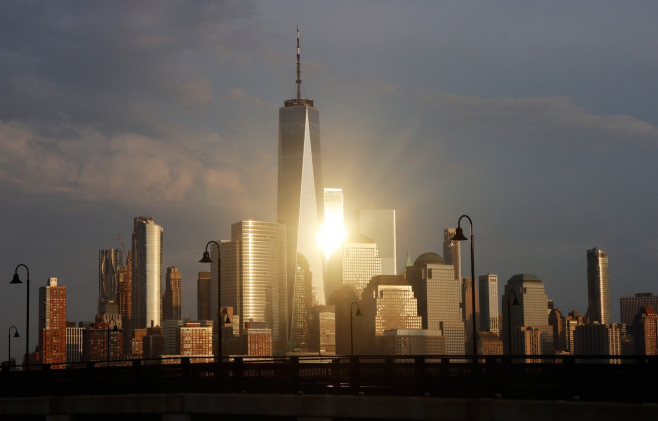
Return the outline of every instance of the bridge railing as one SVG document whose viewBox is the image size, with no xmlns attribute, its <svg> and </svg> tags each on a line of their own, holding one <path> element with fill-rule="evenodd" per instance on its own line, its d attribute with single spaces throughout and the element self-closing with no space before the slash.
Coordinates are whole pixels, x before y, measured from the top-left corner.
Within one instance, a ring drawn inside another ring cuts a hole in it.
<svg viewBox="0 0 658 421">
<path fill-rule="evenodd" d="M 145 360 L 125 360 L 77 363 L 58 368 L 48 365 L 31 365 L 29 371 L 3 370 L 0 374 L 0 395 L 11 396 L 198 392 L 225 393 L 266 393 L 349 394 L 505 398 L 528 399 L 568 399 L 614 401 L 658 402 L 658 393 L 655 384 L 658 373 L 658 357 L 652 356 L 493 356 L 479 357 L 475 363 L 470 356 L 353 356 L 224 357 L 221 362 L 211 357 L 180 357 Z"/>
</svg>

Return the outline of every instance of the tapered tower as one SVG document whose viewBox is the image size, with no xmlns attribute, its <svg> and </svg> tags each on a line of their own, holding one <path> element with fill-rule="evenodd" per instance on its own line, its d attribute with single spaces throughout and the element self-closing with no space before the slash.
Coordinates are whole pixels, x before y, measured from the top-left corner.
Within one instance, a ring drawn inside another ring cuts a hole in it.
<svg viewBox="0 0 658 421">
<path fill-rule="evenodd" d="M 323 193 L 319 121 L 319 113 L 312 99 L 302 98 L 301 72 L 299 38 L 299 26 L 297 32 L 297 64 L 296 97 L 284 101 L 284 105 L 279 110 L 278 169 L 277 222 L 287 227 L 287 266 L 289 299 L 292 303 L 292 294 L 297 264 L 297 257 L 299 253 L 306 257 L 312 277 L 312 293 L 319 304 L 326 304 L 325 298 L 322 253 L 318 240 L 319 231 L 323 220 Z"/>
</svg>

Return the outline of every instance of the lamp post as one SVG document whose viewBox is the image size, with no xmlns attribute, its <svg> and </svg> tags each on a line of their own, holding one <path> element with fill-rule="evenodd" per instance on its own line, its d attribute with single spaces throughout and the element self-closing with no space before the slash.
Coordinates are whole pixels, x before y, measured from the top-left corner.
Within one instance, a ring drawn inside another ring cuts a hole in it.
<svg viewBox="0 0 658 421">
<path fill-rule="evenodd" d="M 11 336 L 12 327 L 15 331 L 13 337 L 16 338 L 20 337 L 18 331 L 16 327 L 12 325 L 9 329 L 8 338 L 8 357 L 7 364 L 8 362 L 8 367 L 11 367 L 10 363 L 11 357 L 11 341 L 12 335 Z"/>
<path fill-rule="evenodd" d="M 12 281 L 9 282 L 12 284 L 22 284 L 17 272 L 20 266 L 25 268 L 27 272 L 27 278 L 26 283 L 27 287 L 26 312 L 26 321 L 25 340 L 26 344 L 25 359 L 25 368 L 27 371 L 29 364 L 29 284 L 30 286 L 29 268 L 24 264 L 19 264 L 16 268 L 13 277 Z"/>
<path fill-rule="evenodd" d="M 211 263 L 213 262 L 208 251 L 208 247 L 211 243 L 216 245 L 218 250 L 217 266 L 218 286 L 217 298 L 218 306 L 218 351 L 219 363 L 222 363 L 223 348 L 222 343 L 222 327 L 223 327 L 221 311 L 221 257 L 220 244 L 212 239 L 206 244 L 205 249 L 203 256 L 199 261 L 201 263 Z M 228 313 L 227 316 L 228 319 Z"/>
<path fill-rule="evenodd" d="M 118 331 L 117 322 L 113 318 L 109 320 L 108 319 L 107 338 L 107 365 L 109 368 L 111 358 L 110 355 L 110 330 L 111 332 L 110 326 L 112 322 L 114 325 L 112 331 L 116 332 Z"/>
<path fill-rule="evenodd" d="M 511 305 L 519 306 L 519 303 L 516 294 L 514 290 L 509 290 L 507 294 L 507 313 L 508 317 L 507 318 L 508 324 L 507 328 L 508 334 L 508 350 L 510 355 L 512 355 L 511 338 Z M 510 294 L 513 294 L 514 300 L 510 305 Z"/>
<path fill-rule="evenodd" d="M 357 302 L 352 302 L 350 306 L 350 355 L 352 356 L 354 355 L 353 346 L 353 315 L 357 316 L 361 316 L 361 314 L 359 306 Z M 356 305 L 356 312 L 354 312 L 353 307 L 354 309 L 354 305 Z"/>
<path fill-rule="evenodd" d="M 473 224 L 471 218 L 467 215 L 462 215 L 458 220 L 458 225 L 455 236 L 451 239 L 454 241 L 462 241 L 467 240 L 460 225 L 462 218 L 467 218 L 470 225 L 470 254 L 471 276 L 472 319 L 473 358 L 475 364 L 477 361 L 477 344 L 478 340 L 477 333 L 477 326 L 475 314 L 476 314 L 476 299 L 474 269 L 474 247 Z"/>
</svg>

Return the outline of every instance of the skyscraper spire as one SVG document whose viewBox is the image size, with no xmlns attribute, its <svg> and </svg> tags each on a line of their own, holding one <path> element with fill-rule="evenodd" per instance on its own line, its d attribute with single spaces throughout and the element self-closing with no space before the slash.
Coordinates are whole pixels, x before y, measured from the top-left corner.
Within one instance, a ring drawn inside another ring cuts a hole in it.
<svg viewBox="0 0 658 421">
<path fill-rule="evenodd" d="M 300 54 L 300 36 L 299 25 L 297 25 L 297 68 L 296 66 L 297 73 L 297 77 L 296 81 L 297 87 L 297 94 L 296 98 L 297 100 L 301 100 L 301 77 Z"/>
</svg>

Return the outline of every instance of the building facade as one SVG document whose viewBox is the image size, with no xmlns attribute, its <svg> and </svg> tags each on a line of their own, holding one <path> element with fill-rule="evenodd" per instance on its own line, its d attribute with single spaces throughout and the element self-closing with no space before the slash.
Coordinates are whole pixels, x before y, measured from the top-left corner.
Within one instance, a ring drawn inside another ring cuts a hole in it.
<svg viewBox="0 0 658 421">
<path fill-rule="evenodd" d="M 119 269 L 122 261 L 121 250 L 117 249 L 103 249 L 99 251 L 99 287 L 98 312 L 103 313 L 108 312 L 106 305 L 111 303 L 113 307 L 118 306 L 119 296 Z"/>
<path fill-rule="evenodd" d="M 241 335 L 245 326 L 239 321 L 263 322 L 271 332 L 274 352 L 284 352 L 287 346 L 288 332 L 288 294 L 286 266 L 286 229 L 284 225 L 271 222 L 255 221 L 241 221 L 231 225 L 231 241 L 222 243 L 222 307 L 234 307 L 233 323 L 239 323 Z"/>
<path fill-rule="evenodd" d="M 39 335 L 40 363 L 45 364 L 66 363 L 66 287 L 59 285 L 57 277 L 50 277 L 46 285 L 39 288 Z M 53 366 L 58 367 L 63 368 L 63 366 Z"/>
<path fill-rule="evenodd" d="M 479 275 L 480 309 L 481 331 L 499 334 L 500 330 L 499 321 L 499 314 L 498 275 L 494 274 Z"/>
<path fill-rule="evenodd" d="M 132 302 L 133 321 L 131 329 L 159 326 L 161 322 L 161 284 L 163 237 L 163 228 L 154 222 L 153 217 L 135 217 L 132 238 Z"/>
<path fill-rule="evenodd" d="M 444 228 L 443 247 L 443 257 L 446 264 L 454 266 L 455 279 L 462 279 L 461 264 L 461 242 L 452 240 L 452 239 L 456 234 L 456 228 Z"/>
<path fill-rule="evenodd" d="M 359 298 L 363 290 L 374 276 L 382 275 L 382 260 L 379 254 L 376 243 L 371 239 L 363 235 L 352 235 L 344 241 L 338 252 L 334 253 L 328 261 L 327 273 L 327 285 L 328 299 L 333 293 L 344 285 L 350 286 Z"/>
<path fill-rule="evenodd" d="M 162 301 L 162 314 L 163 320 L 181 320 L 181 275 L 177 266 L 167 267 L 165 278 L 165 290 Z"/>
<path fill-rule="evenodd" d="M 326 304 L 323 271 L 323 254 L 317 238 L 323 221 L 323 213 L 324 205 L 320 137 L 319 110 L 315 108 L 313 100 L 302 98 L 301 91 L 301 74 L 299 36 L 297 32 L 297 94 L 295 98 L 284 101 L 284 105 L 279 108 L 277 222 L 287 227 L 287 263 L 288 285 L 293 285 L 298 252 L 305 256 L 313 276 L 313 293 L 318 304 Z"/>
<path fill-rule="evenodd" d="M 359 213 L 359 228 L 361 233 L 370 238 L 376 243 L 381 259 L 382 270 L 382 275 L 398 275 L 396 259 L 397 248 L 396 229 L 396 210 L 361 210 Z"/>
<path fill-rule="evenodd" d="M 631 297 L 620 297 L 621 323 L 631 327 L 635 317 L 642 307 L 651 307 L 657 310 L 658 306 L 658 296 L 656 296 L 650 292 L 646 292 L 642 293 L 636 293 Z"/>
<path fill-rule="evenodd" d="M 213 320 L 211 312 L 211 297 L 210 293 L 211 289 L 211 272 L 208 271 L 198 272 L 197 285 L 197 320 Z"/>
<path fill-rule="evenodd" d="M 587 275 L 588 297 L 588 307 L 589 323 L 596 322 L 602 324 L 610 324 L 609 287 L 608 262 L 608 254 L 602 250 L 597 248 L 587 250 Z"/>
</svg>

